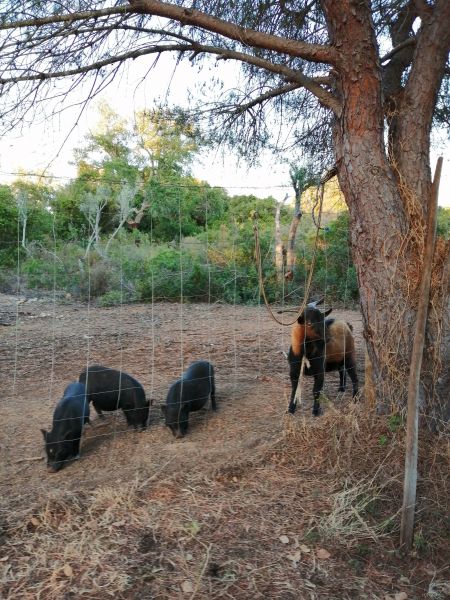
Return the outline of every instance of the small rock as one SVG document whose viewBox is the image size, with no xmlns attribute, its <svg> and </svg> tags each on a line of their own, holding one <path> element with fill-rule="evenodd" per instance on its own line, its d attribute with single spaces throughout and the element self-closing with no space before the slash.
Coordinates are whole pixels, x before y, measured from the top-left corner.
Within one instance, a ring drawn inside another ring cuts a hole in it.
<svg viewBox="0 0 450 600">
<path fill-rule="evenodd" d="M 300 561 L 301 556 L 301 552 L 302 551 L 298 550 L 296 552 L 291 554 L 287 554 L 287 558 L 292 561 L 294 567 L 296 567 L 297 566 L 299 561 Z"/>
<path fill-rule="evenodd" d="M 279 541 L 284 544 L 288 544 L 289 543 L 289 539 L 288 536 L 284 535 L 282 535 L 279 537 Z"/>
<path fill-rule="evenodd" d="M 192 583 L 188 579 L 181 584 L 181 588 L 183 592 L 184 593 L 189 594 L 187 593 L 192 593 L 194 590 Z"/>
<path fill-rule="evenodd" d="M 63 568 L 63 571 L 66 576 L 70 578 L 73 577 L 73 571 L 72 567 L 68 564 L 65 564 Z"/>
</svg>

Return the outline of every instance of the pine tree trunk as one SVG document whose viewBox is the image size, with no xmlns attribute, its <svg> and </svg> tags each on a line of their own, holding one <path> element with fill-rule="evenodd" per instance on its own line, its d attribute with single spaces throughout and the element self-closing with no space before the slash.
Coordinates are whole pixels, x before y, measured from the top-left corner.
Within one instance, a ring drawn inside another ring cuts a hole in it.
<svg viewBox="0 0 450 600">
<path fill-rule="evenodd" d="M 431 183 L 428 161 L 416 165 L 414 176 L 400 177 L 397 166 L 388 160 L 384 145 L 384 115 L 381 90 L 381 73 L 377 59 L 376 46 L 369 11 L 364 3 L 346 0 L 341 3 L 323 0 L 332 40 L 338 47 L 352 48 L 340 56 L 339 73 L 339 89 L 344 110 L 334 126 L 334 146 L 339 182 L 349 207 L 352 256 L 357 270 L 366 342 L 372 368 L 378 409 L 384 412 L 405 407 L 409 366 L 412 345 L 425 232 L 425 212 Z M 435 354 L 425 350 L 422 374 L 423 394 L 433 412 L 442 416 L 447 400 L 439 396 L 435 384 L 444 374 L 438 355 L 442 349 L 443 306 L 442 295 L 446 286 L 445 277 L 446 250 L 441 247 L 435 259 L 433 278 L 436 283 L 432 295 L 436 302 L 435 316 L 428 323 L 429 338 L 434 345 Z M 428 154 L 428 147 L 423 147 L 423 154 Z M 397 133 L 403 127 L 397 123 Z M 426 135 L 421 142 L 426 146 Z"/>
</svg>

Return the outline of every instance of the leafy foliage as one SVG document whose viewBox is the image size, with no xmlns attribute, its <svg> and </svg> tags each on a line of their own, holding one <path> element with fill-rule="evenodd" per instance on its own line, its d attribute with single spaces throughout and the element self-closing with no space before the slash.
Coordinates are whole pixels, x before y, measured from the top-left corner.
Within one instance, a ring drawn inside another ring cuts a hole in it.
<svg viewBox="0 0 450 600">
<path fill-rule="evenodd" d="M 329 223 L 324 232 L 318 250 L 315 269 L 314 284 L 321 293 L 330 298 L 337 299 L 345 304 L 351 302 L 355 302 L 358 298 L 358 287 L 355 267 L 352 263 L 349 244 L 349 223 L 348 212 L 340 214 L 335 220 Z"/>
<path fill-rule="evenodd" d="M 296 197 L 303 192 L 301 203 L 304 212 L 298 232 L 297 268 L 294 282 L 279 286 L 274 265 L 274 225 L 277 202 L 273 197 L 261 198 L 251 195 L 229 196 L 223 189 L 212 187 L 191 177 L 188 168 L 201 144 L 201 138 L 193 125 L 177 112 L 152 111 L 139 113 L 134 124 L 126 123 L 106 105 L 101 105 L 99 124 L 75 153 L 78 169 L 77 177 L 65 186 L 54 190 L 19 180 L 11 186 L 0 186 L 1 265 L 15 271 L 19 251 L 21 283 L 29 288 L 47 290 L 57 287 L 81 299 L 96 298 L 101 305 L 113 305 L 121 302 L 158 300 L 245 303 L 259 303 L 259 284 L 255 253 L 254 226 L 258 227 L 266 296 L 271 301 L 296 301 L 302 298 L 311 263 L 316 228 L 310 213 L 316 201 L 311 170 L 292 166 L 291 179 Z M 323 291 L 332 299 L 347 302 L 357 299 L 356 275 L 349 256 L 347 212 L 343 212 L 335 221 L 323 217 L 327 227 L 321 236 L 313 282 L 316 290 Z M 27 200 L 27 242 L 25 250 L 18 242 L 20 221 L 16 196 L 19 190 Z M 339 190 L 333 184 L 325 192 L 325 209 L 342 207 Z M 281 229 L 285 242 L 295 207 L 284 203 L 281 209 Z M 135 229 L 125 225 L 142 206 L 143 213 Z"/>
<path fill-rule="evenodd" d="M 450 239 L 450 208 L 438 207 L 437 220 L 437 234 L 441 236 L 446 240 Z"/>
<path fill-rule="evenodd" d="M 4 267 L 12 267 L 17 258 L 18 221 L 18 210 L 13 195 L 12 191 L 7 185 L 0 185 L 0 264 Z"/>
</svg>

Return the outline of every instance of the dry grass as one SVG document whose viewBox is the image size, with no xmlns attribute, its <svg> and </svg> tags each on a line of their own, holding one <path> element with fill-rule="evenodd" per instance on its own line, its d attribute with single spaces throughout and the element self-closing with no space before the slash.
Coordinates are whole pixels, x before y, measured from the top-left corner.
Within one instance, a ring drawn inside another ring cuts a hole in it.
<svg viewBox="0 0 450 600">
<path fill-rule="evenodd" d="M 81 459 L 51 477 L 46 474 L 43 464 L 34 460 L 43 449 L 38 428 L 47 425 L 58 393 L 86 361 L 83 307 L 59 309 L 61 326 L 54 331 L 36 318 L 25 324 L 5 363 L 6 376 L 11 373 L 17 351 L 16 396 L 4 396 L 5 460 L 1 479 L 0 598 L 12 599 L 99 599 L 114 597 L 118 600 L 237 599 L 303 600 L 365 598 L 375 600 L 404 591 L 411 598 L 440 598 L 449 578 L 447 570 L 449 446 L 444 438 L 422 433 L 415 552 L 408 560 L 397 555 L 397 510 L 401 507 L 404 433 L 401 422 L 376 416 L 363 404 L 354 405 L 348 395 L 336 400 L 337 377 L 328 374 L 324 416 L 311 418 L 311 379 L 305 378 L 304 405 L 294 417 L 285 415 L 289 390 L 286 361 L 278 350 L 289 344 L 288 335 L 280 341 L 278 327 L 261 316 L 256 334 L 252 308 L 187 306 L 183 308 L 184 356 L 187 363 L 207 348 L 216 367 L 219 411 L 213 415 L 206 411 L 193 416 L 189 436 L 175 442 L 155 409 L 147 432 L 124 431 L 124 417 L 95 420 L 84 436 Z M 122 338 L 118 338 L 110 309 L 90 310 L 91 360 L 127 370 L 137 376 L 159 401 L 179 365 L 166 359 L 179 350 L 177 335 L 178 306 L 155 306 L 151 331 L 147 306 L 124 307 Z M 356 313 L 344 315 L 355 325 L 361 380 L 362 340 Z M 41 375 L 53 361 L 53 394 L 50 398 Z M 5 330 L 3 340 L 15 342 L 15 333 Z M 198 329 L 199 319 L 209 319 L 210 328 Z M 150 361 L 154 336 L 155 360 Z"/>
<path fill-rule="evenodd" d="M 447 510 L 444 481 L 448 474 L 447 441 L 435 438 L 421 457 L 421 471 L 429 473 L 419 486 L 419 528 L 427 545 L 424 564 L 417 557 L 407 560 L 396 556 L 398 511 L 401 501 L 402 430 L 391 432 L 385 419 L 369 417 L 353 406 L 341 412 L 330 408 L 322 419 L 286 418 L 280 438 L 273 437 L 254 452 L 210 468 L 165 476 L 165 465 L 144 480 L 138 478 L 120 485 L 100 487 L 90 493 L 51 493 L 43 505 L 17 520 L 14 514 L 6 515 L 6 527 L 1 564 L 2 598 L 52 599 L 71 598 L 255 598 L 379 598 L 402 589 L 418 599 L 418 584 L 426 564 L 435 563 L 435 578 L 428 577 L 428 597 L 439 599 L 446 582 L 441 553 L 449 548 L 442 536 Z M 410 575 L 415 569 L 418 575 L 413 583 Z M 388 436 L 387 444 L 379 442 Z"/>
<path fill-rule="evenodd" d="M 398 232 L 395 238 L 385 240 L 380 250 L 380 259 L 385 265 L 385 285 L 388 292 L 383 298 L 390 297 L 397 302 L 390 304 L 388 316 L 372 316 L 376 321 L 371 333 L 377 332 L 378 362 L 383 375 L 377 385 L 380 395 L 386 399 L 384 409 L 386 413 L 403 410 L 406 404 L 407 386 L 413 340 L 415 314 L 419 301 L 420 286 L 423 274 L 423 262 L 427 228 L 425 216 L 428 199 L 419 197 L 402 175 L 392 156 L 391 167 L 396 175 L 398 188 L 402 198 L 405 217 L 404 233 Z M 442 430 L 449 427 L 445 421 L 447 409 L 445 394 L 436 390 L 436 382 L 447 376 L 448 370 L 445 352 L 445 340 L 450 334 L 450 325 L 448 317 L 448 296 L 450 269 L 450 242 L 437 237 L 434 251 L 431 275 L 429 309 L 427 320 L 427 332 L 422 370 L 424 385 L 430 398 L 426 411 L 429 418 L 427 425 L 432 428 Z M 378 299 L 379 306 L 384 306 L 384 299 Z"/>
</svg>

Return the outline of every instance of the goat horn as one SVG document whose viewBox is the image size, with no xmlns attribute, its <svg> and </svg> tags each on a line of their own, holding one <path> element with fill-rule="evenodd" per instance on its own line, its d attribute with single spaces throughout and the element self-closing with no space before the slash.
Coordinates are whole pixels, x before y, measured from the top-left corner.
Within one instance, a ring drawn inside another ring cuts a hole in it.
<svg viewBox="0 0 450 600">
<path fill-rule="evenodd" d="M 310 303 L 309 304 L 310 307 L 316 308 L 316 307 L 324 302 L 324 297 L 323 297 L 318 300 Z"/>
</svg>

